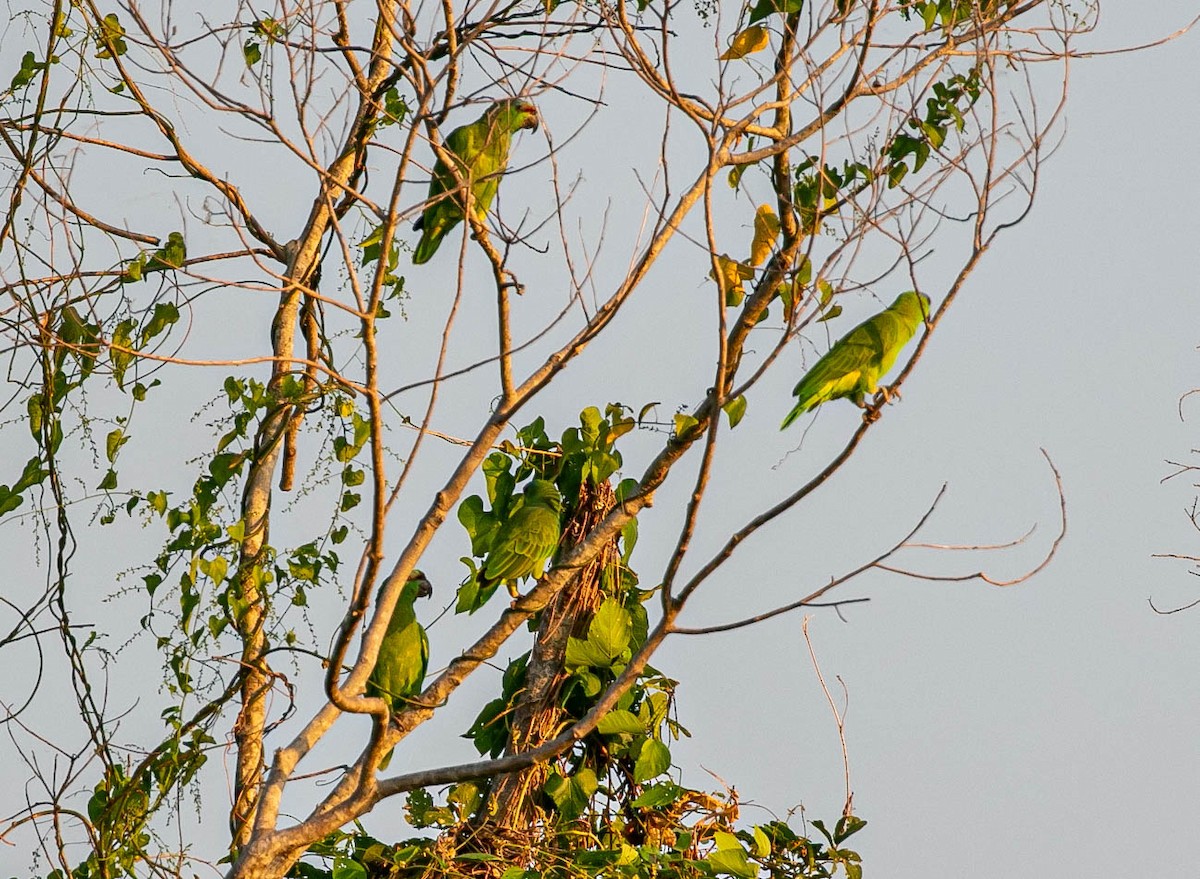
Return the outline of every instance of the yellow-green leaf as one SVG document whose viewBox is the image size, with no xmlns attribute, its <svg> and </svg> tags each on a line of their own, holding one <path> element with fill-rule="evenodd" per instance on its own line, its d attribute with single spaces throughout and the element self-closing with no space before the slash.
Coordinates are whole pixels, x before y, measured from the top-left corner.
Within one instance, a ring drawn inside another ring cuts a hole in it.
<svg viewBox="0 0 1200 879">
<path fill-rule="evenodd" d="M 719 56 L 719 60 L 735 60 L 762 49 L 768 45 L 769 39 L 766 29 L 759 25 L 754 25 L 745 29 L 735 36 L 728 50 Z"/>
<path fill-rule="evenodd" d="M 699 423 L 697 419 L 687 414 L 679 413 L 674 416 L 675 434 L 678 437 L 686 434 Z"/>
<path fill-rule="evenodd" d="M 754 855 L 764 858 L 769 856 L 771 852 L 771 844 L 767 835 L 759 826 L 755 826 L 753 831 L 754 837 Z"/>
<path fill-rule="evenodd" d="M 729 421 L 730 429 L 735 428 L 740 422 L 744 416 L 747 405 L 745 395 L 740 395 L 728 401 L 723 407 Z"/>
<path fill-rule="evenodd" d="M 727 306 L 734 307 L 740 304 L 745 294 L 743 283 L 754 276 L 753 268 L 723 254 L 716 257 L 718 275 L 710 271 L 710 276 L 716 280 L 725 300 Z"/>
<path fill-rule="evenodd" d="M 764 204 L 757 209 L 754 221 L 754 234 L 752 242 L 749 262 L 750 266 L 757 266 L 764 262 L 771 252 L 780 231 L 780 220 L 770 205 Z"/>
</svg>

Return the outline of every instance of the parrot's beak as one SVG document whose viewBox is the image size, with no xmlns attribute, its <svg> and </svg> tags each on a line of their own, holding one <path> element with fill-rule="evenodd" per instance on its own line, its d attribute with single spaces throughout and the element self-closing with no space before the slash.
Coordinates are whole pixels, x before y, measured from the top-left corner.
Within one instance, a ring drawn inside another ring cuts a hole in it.
<svg viewBox="0 0 1200 879">
<path fill-rule="evenodd" d="M 433 593 L 432 585 L 422 571 L 414 570 L 410 578 L 418 581 L 418 585 L 417 598 L 431 597 Z"/>
<path fill-rule="evenodd" d="M 520 104 L 520 110 L 524 117 L 520 127 L 523 129 L 529 129 L 537 132 L 540 122 L 537 110 L 534 105 L 527 103 Z"/>
</svg>

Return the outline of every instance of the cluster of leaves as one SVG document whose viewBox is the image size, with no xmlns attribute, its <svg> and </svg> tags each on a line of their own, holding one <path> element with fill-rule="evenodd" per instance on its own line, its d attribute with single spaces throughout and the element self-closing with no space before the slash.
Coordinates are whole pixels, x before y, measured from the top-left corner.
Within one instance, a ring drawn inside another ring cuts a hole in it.
<svg viewBox="0 0 1200 879">
<path fill-rule="evenodd" d="M 933 95 L 926 100 L 926 111 L 924 117 L 913 116 L 907 123 L 912 133 L 899 132 L 892 140 L 885 152 L 886 170 L 890 188 L 897 186 L 910 171 L 920 171 L 932 152 L 941 148 L 951 129 L 961 132 L 965 126 L 964 111 L 974 104 L 981 94 L 981 70 L 977 67 L 966 74 L 956 74 L 945 82 L 934 83 L 932 87 Z"/>
<path fill-rule="evenodd" d="M 1016 0 L 900 0 L 900 7 L 903 15 L 907 19 L 915 15 L 921 19 L 927 32 L 937 26 L 947 31 L 951 30 L 961 23 L 980 17 L 990 17 L 996 14 L 1003 5 L 1006 9 L 1015 5 Z"/>
<path fill-rule="evenodd" d="M 924 116 L 913 115 L 906 123 L 911 132 L 901 132 L 894 136 L 882 151 L 879 164 L 890 188 L 895 188 L 911 172 L 921 171 L 933 152 L 942 147 L 952 129 L 961 133 L 966 125 L 965 112 L 976 102 L 982 91 L 981 72 L 977 67 L 965 74 L 955 74 L 946 81 L 934 83 L 931 88 L 933 95 L 926 100 Z M 879 171 L 865 162 L 845 160 L 840 166 L 823 162 L 817 156 L 809 155 L 797 162 L 793 170 L 792 202 L 798 214 L 801 232 L 806 235 L 820 235 L 822 218 L 835 212 L 845 203 L 874 183 Z M 739 270 L 730 269 L 726 276 L 737 284 L 754 276 L 751 267 L 759 262 L 752 258 L 749 264 L 733 263 Z M 738 188 L 748 165 L 737 165 L 729 172 L 730 187 Z M 759 218 L 756 217 L 756 245 L 759 237 Z M 736 305 L 740 298 L 727 304 Z"/>
<path fill-rule="evenodd" d="M 152 604 L 169 579 L 178 590 L 178 607 L 165 634 L 156 635 L 156 644 L 164 654 L 168 689 L 179 701 L 162 712 L 166 735 L 132 772 L 112 763 L 94 790 L 87 809 L 94 840 L 93 852 L 71 872 L 71 879 L 126 874 L 143 856 L 150 842 L 147 820 L 159 811 L 171 791 L 192 781 L 215 743 L 206 727 L 219 716 L 220 698 L 189 721 L 182 716 L 186 697 L 199 687 L 192 674 L 192 658 L 202 649 L 210 648 L 249 608 L 239 578 L 249 578 L 266 599 L 268 608 L 282 599 L 285 605 L 305 605 L 307 589 L 333 580 L 341 562 L 333 547 L 347 539 L 348 526 L 333 527 L 325 536 L 281 553 L 267 546 L 256 564 L 239 572 L 235 569 L 246 530 L 243 520 L 230 521 L 227 497 L 254 453 L 253 438 L 262 419 L 283 406 L 305 405 L 307 393 L 301 380 L 288 378 L 272 390 L 257 380 L 227 377 L 223 389 L 232 411 L 206 467 L 184 499 L 173 505 L 167 491 L 132 492 L 126 508 L 131 515 L 136 508 L 165 523 L 170 536 L 142 581 Z M 365 474 L 352 464 L 370 436 L 369 424 L 346 397 L 334 394 L 328 401 L 344 431 L 332 441 L 333 457 L 343 465 L 341 510 L 354 506 L 351 487 L 362 482 Z M 84 322 L 75 314 L 65 319 L 57 334 L 64 341 L 54 374 L 65 376 L 63 388 L 77 387 L 80 375 L 93 369 L 101 328 Z M 121 336 L 145 343 L 176 320 L 158 306 L 142 326 L 124 320 L 117 328 Z M 108 440 L 109 460 L 128 437 L 116 430 Z M 142 617 L 141 627 L 153 632 L 154 610 Z M 41 423 L 41 437 L 58 435 Z M 288 630 L 284 640 L 292 644 L 296 636 Z"/>
<path fill-rule="evenodd" d="M 249 610 L 240 578 L 248 580 L 270 605 L 282 601 L 284 606 L 307 606 L 307 590 L 332 581 L 341 563 L 335 547 L 346 539 L 349 526 L 339 523 L 320 537 L 281 553 L 266 546 L 256 563 L 234 573 L 247 529 L 242 518 L 230 521 L 227 493 L 235 486 L 255 452 L 252 441 L 262 420 L 285 408 L 305 406 L 312 395 L 300 377 L 288 375 L 272 388 L 255 379 L 228 377 L 223 386 L 231 410 L 226 429 L 189 495 L 171 506 L 167 493 L 160 491 L 134 496 L 130 508 L 143 499 L 147 511 L 164 520 L 171 535 L 143 580 L 150 599 L 174 571 L 179 591 L 179 616 L 173 631 L 184 638 L 159 637 L 159 648 L 169 649 L 168 667 L 174 671 L 173 687 L 180 693 L 189 693 L 194 685 L 186 671 L 188 657 L 199 648 L 215 640 Z M 332 441 L 333 458 L 341 464 L 338 516 L 358 505 L 362 495 L 355 489 L 365 481 L 365 471 L 353 464 L 370 437 L 370 421 L 358 412 L 349 398 L 334 392 L 326 402 L 343 429 Z M 194 616 L 197 608 L 211 609 L 201 620 Z M 283 636 L 290 645 L 296 638 L 290 630 Z"/>
<path fill-rule="evenodd" d="M 153 752 L 131 773 L 118 764 L 109 764 L 88 800 L 86 809 L 93 845 L 88 857 L 73 868 L 68 876 L 56 869 L 46 879 L 101 879 L 105 877 L 135 875 L 135 867 L 144 862 L 151 839 L 148 823 L 175 787 L 188 784 L 207 760 L 207 752 L 216 742 L 202 727 L 192 726 L 186 731 L 179 725 L 176 713 L 170 710 L 163 717 L 176 732 Z"/>
<path fill-rule="evenodd" d="M 264 46 L 270 47 L 286 38 L 287 34 L 287 29 L 284 23 L 274 18 L 264 17 L 256 20 L 249 25 L 250 36 L 243 42 L 243 56 L 247 66 L 251 68 L 261 61 Z"/>
<path fill-rule="evenodd" d="M 755 277 L 755 267 L 763 263 L 774 249 L 781 227 L 779 219 L 770 205 L 764 204 L 757 209 L 754 221 L 754 232 L 748 259 L 740 262 L 722 253 L 715 258 L 717 268 L 709 275 L 717 281 L 727 307 L 738 307 L 745 298 L 745 282 Z M 817 321 L 822 322 L 837 317 L 842 311 L 841 305 L 831 304 L 835 290 L 827 279 L 817 278 L 814 286 L 812 261 L 807 255 L 800 255 L 796 266 L 775 289 L 771 301 L 777 298 L 781 301 L 785 315 L 790 314 L 814 287 L 817 294 L 815 301 L 819 314 Z M 745 413 L 747 401 L 743 395 L 726 402 L 724 407 L 731 429 L 737 427 Z M 695 419 L 686 415 L 676 415 L 676 433 L 681 434 L 695 426 Z M 756 315 L 756 322 L 762 322 L 770 316 L 769 304 Z"/>
<path fill-rule="evenodd" d="M 57 8 L 50 29 L 50 34 L 53 41 L 45 60 L 38 60 L 38 55 L 29 50 L 23 54 L 19 67 L 12 77 L 8 88 L 2 98 L 25 89 L 33 83 L 38 74 L 48 71 L 51 66 L 61 63 L 62 53 L 53 51 L 60 45 L 59 41 L 69 41 L 77 34 L 68 24 L 69 12 Z M 70 45 L 70 52 L 82 54 L 88 39 L 92 46 L 92 55 L 98 60 L 108 60 L 126 55 L 128 48 L 126 31 L 115 13 L 109 13 L 89 27 L 88 31 Z M 114 88 L 113 92 L 120 92 L 122 88 Z"/>
<path fill-rule="evenodd" d="M 822 836 L 815 841 L 781 820 L 750 828 L 740 828 L 734 795 L 715 795 L 683 787 L 674 779 L 670 743 L 687 733 L 674 716 L 675 681 L 648 666 L 594 731 L 551 765 L 540 790 L 532 792 L 544 825 L 520 856 L 472 849 L 463 830 L 479 817 L 489 794 L 485 780 L 462 782 L 435 794 L 421 788 L 410 793 L 405 808 L 411 826 L 439 831 L 437 838 L 414 838 L 388 845 L 357 828 L 335 833 L 311 849 L 290 875 L 307 879 L 356 879 L 360 877 L 438 875 L 514 879 L 669 876 L 684 879 L 717 877 L 800 879 L 833 876 L 841 867 L 849 877 L 861 877 L 858 854 L 841 844 L 865 823 L 847 815 L 830 832 L 819 820 L 811 823 Z M 593 487 L 612 478 L 622 462 L 614 442 L 635 425 L 626 407 L 611 405 L 603 412 L 589 407 L 557 443 L 550 441 L 540 417 L 492 456 L 486 470 L 488 510 L 481 497 L 468 498 L 460 507 L 460 519 L 472 539 L 473 555 L 486 558 L 490 536 L 499 528 L 522 481 L 551 478 L 567 500 L 564 517 L 569 517 L 585 483 Z M 605 567 L 600 577 L 601 601 L 583 631 L 567 640 L 557 704 L 563 725 L 582 718 L 623 671 L 648 634 L 647 600 L 656 593 L 641 589 L 629 562 L 638 532 L 630 527 L 620 536 L 619 557 Z M 524 689 L 530 653 L 512 659 L 503 676 L 500 695 L 485 706 L 466 734 L 480 753 L 497 757 L 510 739 L 510 719 Z M 468 557 L 472 575 L 460 592 L 460 609 L 469 610 L 487 599 L 471 591 L 479 567 Z M 633 484 L 623 483 L 616 490 L 617 498 Z"/>
<path fill-rule="evenodd" d="M 156 272 L 163 272 L 182 268 L 186 260 L 186 242 L 181 232 L 170 232 L 164 246 L 154 251 L 144 251 L 125 265 L 121 275 L 121 280 L 124 284 L 137 282 Z"/>
<path fill-rule="evenodd" d="M 84 315 L 75 305 L 67 305 L 55 311 L 47 312 L 40 347 L 40 381 L 25 402 L 26 423 L 38 448 L 37 454 L 26 462 L 18 479 L 10 485 L 0 485 L 0 515 L 18 510 L 29 490 L 43 483 L 50 474 L 65 435 L 64 419 L 71 400 L 97 372 L 107 355 L 107 369 L 100 373 L 110 375 L 119 389 L 130 392 L 135 402 L 143 402 L 149 390 L 158 384 L 157 379 L 147 384 L 138 381 L 126 389 L 126 375 L 137 351 L 145 348 L 180 319 L 178 308 L 172 302 L 158 302 L 143 319 L 128 317 L 116 323 L 107 340 L 101 323 Z M 120 450 L 128 440 L 128 416 L 116 416 L 114 428 L 106 434 L 104 447 L 107 469 L 97 486 L 100 491 L 109 492 L 118 486 L 116 462 Z M 112 523 L 113 515 L 111 509 L 101 517 L 101 524 Z M 138 501 L 131 498 L 126 507 L 131 511 Z"/>
<path fill-rule="evenodd" d="M 662 777 L 672 765 L 668 742 L 687 733 L 672 716 L 676 682 L 648 666 L 593 732 L 554 766 L 543 787 L 541 805 L 561 821 L 572 822 L 591 811 L 595 820 L 617 803 L 636 799 L 644 786 Z M 625 669 L 633 653 L 646 641 L 647 616 L 643 603 L 652 593 L 638 590 L 633 572 L 626 572 L 624 587 L 615 576 L 606 586 L 620 589 L 619 595 L 606 597 L 589 623 L 585 637 L 568 639 L 565 660 L 566 680 L 558 695 L 564 724 L 581 719 L 594 705 L 596 700 Z M 517 696 L 523 691 L 529 653 L 512 660 L 503 677 L 502 694 L 484 707 L 464 737 L 471 739 L 480 753 L 498 757 L 509 738 L 509 723 Z"/>
<path fill-rule="evenodd" d="M 567 879 L 712 879 L 723 876 L 745 879 L 827 879 L 843 872 L 850 879 L 862 879 L 860 855 L 843 844 L 867 823 L 856 816 L 842 816 L 831 829 L 819 819 L 807 823 L 816 831 L 799 832 L 788 821 L 776 820 L 742 829 L 737 826 L 738 804 L 731 795 L 714 795 L 678 787 L 672 801 L 637 809 L 646 817 L 643 837 L 630 839 L 629 825 L 618 816 L 598 831 L 577 824 L 559 837 L 557 845 L 523 851 L 519 858 L 473 851 L 467 846 L 448 844 L 449 834 L 438 838 L 416 837 L 389 844 L 371 836 L 358 825 L 351 831 L 337 831 L 318 844 L 288 874 L 299 879 L 365 879 L 377 876 L 392 879 L 436 875 L 457 879 L 475 879 L 485 874 L 496 879 L 539 879 L 547 875 Z"/>
<path fill-rule="evenodd" d="M 579 426 L 566 429 L 557 443 L 550 440 L 541 417 L 517 431 L 516 441 L 505 441 L 483 464 L 488 508 L 480 495 L 469 496 L 459 505 L 458 516 L 471 541 L 471 556 L 461 559 L 470 572 L 458 592 L 457 612 L 474 613 L 491 598 L 500 583 L 486 582 L 480 575 L 498 532 L 518 509 L 519 487 L 533 478 L 554 482 L 564 500 L 563 521 L 574 514 L 581 487 L 585 482 L 593 486 L 606 482 L 621 467 L 622 459 L 615 446 L 617 439 L 634 428 L 636 422 L 629 410 L 619 404 L 610 404 L 603 414 L 595 407 L 589 407 L 581 413 Z M 636 523 L 632 522 L 624 538 L 629 552 L 636 539 Z M 617 487 L 617 493 L 636 488 L 636 481 L 628 480 Z"/>
</svg>

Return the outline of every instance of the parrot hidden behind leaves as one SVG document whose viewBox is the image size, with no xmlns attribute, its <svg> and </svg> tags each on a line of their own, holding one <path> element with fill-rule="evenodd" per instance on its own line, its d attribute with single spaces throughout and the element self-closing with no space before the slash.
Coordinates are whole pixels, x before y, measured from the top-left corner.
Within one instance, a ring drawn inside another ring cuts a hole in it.
<svg viewBox="0 0 1200 879">
<path fill-rule="evenodd" d="M 539 122 L 536 106 L 526 101 L 513 98 L 494 102 L 477 121 L 453 130 L 445 141 L 446 148 L 457 160 L 458 179 L 440 158 L 435 164 L 429 189 L 428 203 L 422 216 L 413 227 L 423 233 L 413 254 L 413 264 L 425 264 L 438 249 L 444 236 L 464 219 L 464 200 L 459 189 L 459 178 L 470 186 L 474 213 L 479 220 L 483 220 L 496 194 L 501 176 L 507 168 L 512 134 L 523 129 L 537 129 Z"/>
<path fill-rule="evenodd" d="M 929 315 L 930 301 L 929 296 L 911 291 L 902 294 L 886 309 L 858 325 L 833 345 L 827 353 L 819 359 L 794 388 L 793 394 L 797 399 L 795 406 L 783 421 L 780 429 L 785 429 L 803 413 L 833 399 L 848 398 L 861 408 L 865 408 L 864 398 L 877 392 L 878 382 L 891 368 L 900 353 Z"/>
<path fill-rule="evenodd" d="M 505 582 L 514 598 L 518 595 L 516 582 L 525 577 L 540 578 L 558 545 L 561 533 L 562 496 L 552 481 L 544 479 L 533 479 L 525 486 L 519 505 L 502 524 L 494 537 L 487 561 L 482 572 L 484 579 L 493 583 L 500 581 Z"/>
<path fill-rule="evenodd" d="M 416 619 L 414 607 L 416 598 L 430 596 L 432 592 L 431 584 L 422 572 L 414 570 L 402 589 L 380 647 L 376 663 L 368 679 L 365 692 L 367 696 L 382 698 L 393 714 L 404 708 L 408 701 L 420 693 L 428 666 L 429 646 L 426 632 Z M 386 769 L 392 756 L 390 749 L 379 762 L 379 770 Z"/>
</svg>

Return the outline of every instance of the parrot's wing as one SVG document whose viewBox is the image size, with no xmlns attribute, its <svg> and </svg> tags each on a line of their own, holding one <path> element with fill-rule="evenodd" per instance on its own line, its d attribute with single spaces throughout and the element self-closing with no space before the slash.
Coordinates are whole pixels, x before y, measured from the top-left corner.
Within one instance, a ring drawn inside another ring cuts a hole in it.
<svg viewBox="0 0 1200 879">
<path fill-rule="evenodd" d="M 470 180 L 469 164 L 479 149 L 475 144 L 478 139 L 477 127 L 482 120 L 473 123 L 456 129 L 445 139 L 444 146 L 451 156 L 460 159 L 456 164 L 458 178 L 440 157 L 434 167 L 428 195 L 428 202 L 419 224 L 422 236 L 413 254 L 413 264 L 424 264 L 437 252 L 444 236 L 464 218 L 460 199 L 453 194 L 459 189 L 459 180 Z"/>
<path fill-rule="evenodd" d="M 874 374 L 869 392 L 873 393 L 880 378 L 890 371 L 900 353 L 913 337 L 920 322 L 912 320 L 900 313 L 890 308 L 866 322 L 863 326 L 871 335 L 878 352 L 874 368 Z"/>
<path fill-rule="evenodd" d="M 540 573 L 544 563 L 554 552 L 560 536 L 560 525 L 558 515 L 554 510 L 544 504 L 529 504 L 516 512 L 500 530 L 483 575 L 490 580 L 512 580 Z"/>
<path fill-rule="evenodd" d="M 863 324 L 857 327 L 839 341 L 809 370 L 795 387 L 792 394 L 797 398 L 795 406 L 782 423 L 785 428 L 803 413 L 829 400 L 853 396 L 861 397 L 866 391 L 865 387 L 873 382 L 871 365 L 878 360 L 879 349 L 876 337 Z"/>
</svg>

